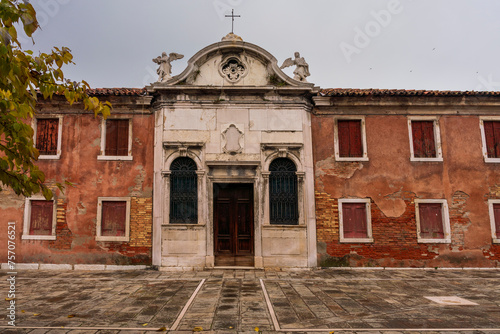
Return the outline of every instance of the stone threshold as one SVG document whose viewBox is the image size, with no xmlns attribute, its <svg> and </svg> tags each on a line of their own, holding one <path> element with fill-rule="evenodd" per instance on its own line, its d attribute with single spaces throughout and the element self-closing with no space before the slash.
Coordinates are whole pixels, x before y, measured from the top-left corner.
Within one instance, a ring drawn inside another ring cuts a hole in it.
<svg viewBox="0 0 500 334">
<path fill-rule="evenodd" d="M 91 264 L 61 264 L 27 263 L 17 263 L 13 269 L 8 263 L 1 263 L 1 270 L 11 270 L 9 271 L 18 270 L 85 270 L 106 271 L 129 270 L 142 270 L 151 268 L 150 266 L 142 265 L 113 265 Z"/>
</svg>

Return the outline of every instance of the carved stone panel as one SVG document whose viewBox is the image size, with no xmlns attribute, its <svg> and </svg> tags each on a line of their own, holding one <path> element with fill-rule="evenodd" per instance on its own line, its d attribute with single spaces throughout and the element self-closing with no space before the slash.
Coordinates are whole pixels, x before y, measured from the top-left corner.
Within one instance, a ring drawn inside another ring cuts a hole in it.
<svg viewBox="0 0 500 334">
<path fill-rule="evenodd" d="M 248 66 L 242 62 L 239 58 L 235 56 L 231 56 L 222 61 L 220 68 L 220 72 L 223 77 L 228 81 L 232 83 L 235 83 L 242 79 L 247 74 L 248 70 Z"/>
<path fill-rule="evenodd" d="M 222 136 L 223 152 L 233 154 L 241 153 L 243 149 L 243 138 L 244 134 L 242 130 L 240 130 L 234 123 L 229 125 L 223 126 Z"/>
</svg>

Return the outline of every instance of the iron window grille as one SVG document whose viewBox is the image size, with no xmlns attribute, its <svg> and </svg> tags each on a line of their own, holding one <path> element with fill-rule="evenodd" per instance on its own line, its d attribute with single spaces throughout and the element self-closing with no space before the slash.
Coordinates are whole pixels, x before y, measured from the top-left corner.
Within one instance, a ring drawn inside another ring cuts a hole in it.
<svg viewBox="0 0 500 334">
<path fill-rule="evenodd" d="M 270 212 L 270 224 L 293 225 L 298 225 L 298 185 L 295 164 L 290 160 L 286 158 L 277 158 L 270 164 L 269 171 L 270 171 L 269 182 Z"/>
<path fill-rule="evenodd" d="M 174 160 L 171 165 L 170 194 L 170 224 L 196 224 L 198 219 L 197 214 L 197 203 L 198 201 L 196 165 L 192 159 L 184 157 L 181 157 Z"/>
</svg>

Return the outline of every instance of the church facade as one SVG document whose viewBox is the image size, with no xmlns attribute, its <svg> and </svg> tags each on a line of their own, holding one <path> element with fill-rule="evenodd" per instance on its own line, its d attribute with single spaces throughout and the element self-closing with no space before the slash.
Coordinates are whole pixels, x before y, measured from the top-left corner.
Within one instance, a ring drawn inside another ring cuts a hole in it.
<svg viewBox="0 0 500 334">
<path fill-rule="evenodd" d="M 497 267 L 500 259 L 500 124 L 498 93 L 323 89 L 305 81 L 310 72 L 303 58 L 287 59 L 282 66 L 296 66 L 293 79 L 286 75 L 269 52 L 230 33 L 220 42 L 208 46 L 191 57 L 184 72 L 171 78 L 170 61 L 183 57 L 175 53 L 154 59 L 159 65 L 160 80 L 142 89 L 97 89 L 89 92 L 113 104 L 112 116 L 104 120 L 85 112 L 80 104 L 70 106 L 59 97 L 40 102 L 37 118 L 32 120 L 35 142 L 41 154 L 39 165 L 46 173 L 48 183 L 71 181 L 73 185 L 55 193 L 54 200 L 47 201 L 41 197 L 20 198 L 4 190 L 0 195 L 1 226 L 15 225 L 18 262 L 35 265 L 46 264 L 65 266 L 146 265 L 168 270 L 221 267 L 274 268 L 311 268 L 321 266 L 435 267 Z M 6 233 L 0 239 L 7 245 Z"/>
</svg>

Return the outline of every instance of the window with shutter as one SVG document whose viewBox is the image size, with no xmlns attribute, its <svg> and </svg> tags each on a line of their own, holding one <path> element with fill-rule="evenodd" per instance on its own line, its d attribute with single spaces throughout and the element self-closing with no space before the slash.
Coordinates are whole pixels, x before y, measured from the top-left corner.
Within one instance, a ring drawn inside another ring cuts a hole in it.
<svg viewBox="0 0 500 334">
<path fill-rule="evenodd" d="M 418 241 L 425 243 L 451 243 L 450 234 L 450 225 L 448 209 L 445 199 L 415 199 L 416 207 L 416 217 L 418 229 Z"/>
<path fill-rule="evenodd" d="M 105 150 L 105 156 L 128 156 L 129 148 L 129 119 L 106 119 Z"/>
<path fill-rule="evenodd" d="M 46 200 L 42 197 L 37 197 L 33 198 L 26 198 L 25 201 L 24 218 L 22 239 L 39 240 L 56 240 L 55 227 L 56 221 L 55 208 L 55 204 L 54 200 Z"/>
<path fill-rule="evenodd" d="M 365 238 L 369 235 L 367 233 L 366 210 L 366 205 L 363 203 L 345 203 L 342 205 L 343 219 L 343 230 L 344 238 Z"/>
<path fill-rule="evenodd" d="M 29 234 L 32 235 L 52 235 L 53 213 L 53 201 L 37 200 L 31 200 L 31 212 Z"/>
<path fill-rule="evenodd" d="M 339 199 L 340 223 L 340 242 L 373 242 L 371 226 L 370 199 Z"/>
<path fill-rule="evenodd" d="M 486 119 L 483 123 L 486 148 L 487 158 L 500 158 L 500 121 L 486 121 Z"/>
<path fill-rule="evenodd" d="M 58 147 L 58 136 L 59 118 L 50 118 L 48 119 L 36 119 L 36 147 L 38 150 L 40 155 L 56 155 Z"/>
<path fill-rule="evenodd" d="M 491 228 L 491 231 L 493 243 L 500 243 L 500 199 L 488 199 Z"/>
<path fill-rule="evenodd" d="M 96 239 L 98 241 L 115 241 L 128 242 L 130 239 L 130 213 L 131 197 L 98 197 L 97 202 L 97 216 Z"/>
<path fill-rule="evenodd" d="M 493 210 L 494 214 L 493 214 L 495 230 L 495 235 L 497 239 L 500 239 L 500 203 L 495 203 L 493 206 Z"/>
<path fill-rule="evenodd" d="M 334 136 L 335 144 L 335 156 L 337 161 L 368 161 L 366 147 L 366 143 L 364 123 L 364 117 L 349 116 L 348 118 L 339 118 L 335 120 Z"/>
<path fill-rule="evenodd" d="M 420 237 L 426 239 L 440 239 L 444 238 L 443 222 L 442 217 L 442 205 L 439 203 L 419 203 L 420 225 Z"/>
<path fill-rule="evenodd" d="M 125 201 L 103 201 L 102 204 L 101 236 L 125 236 L 126 226 L 127 206 Z"/>
<path fill-rule="evenodd" d="M 339 157 L 362 157 L 363 155 L 362 137 L 361 124 L 361 120 L 338 120 L 338 129 L 339 151 Z"/>
<path fill-rule="evenodd" d="M 434 121 L 412 121 L 411 125 L 412 129 L 413 147 L 414 157 L 419 158 L 436 158 L 436 147 L 434 135 Z"/>
</svg>

